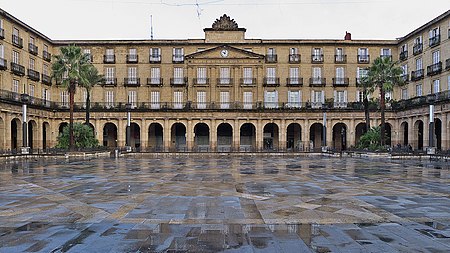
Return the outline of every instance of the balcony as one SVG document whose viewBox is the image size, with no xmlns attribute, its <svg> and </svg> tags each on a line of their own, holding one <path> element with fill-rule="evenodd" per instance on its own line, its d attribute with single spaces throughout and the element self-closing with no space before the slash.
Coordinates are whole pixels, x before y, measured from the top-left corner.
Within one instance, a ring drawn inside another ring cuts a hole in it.
<svg viewBox="0 0 450 253">
<path fill-rule="evenodd" d="M 19 48 L 23 48 L 23 39 L 16 35 L 12 35 L 12 44 L 17 47 Z"/>
<path fill-rule="evenodd" d="M 163 78 L 147 78 L 147 85 L 154 87 L 159 87 L 163 86 Z"/>
<path fill-rule="evenodd" d="M 333 86 L 334 87 L 348 87 L 349 85 L 349 78 L 339 78 L 335 77 L 337 78 L 332 78 Z"/>
<path fill-rule="evenodd" d="M 104 63 L 107 64 L 114 64 L 116 60 L 115 57 L 115 55 L 104 55 L 103 60 Z"/>
<path fill-rule="evenodd" d="M 450 58 L 446 59 L 446 65 L 445 70 L 450 70 Z"/>
<path fill-rule="evenodd" d="M 149 55 L 149 63 L 161 63 L 161 55 Z"/>
<path fill-rule="evenodd" d="M 433 76 L 438 74 L 442 72 L 442 62 L 440 62 L 427 66 L 427 76 Z"/>
<path fill-rule="evenodd" d="M 347 61 L 347 55 L 335 55 L 335 63 L 346 63 Z"/>
<path fill-rule="evenodd" d="M 440 34 L 438 34 L 431 38 L 429 38 L 429 45 L 430 47 L 434 47 L 440 44 Z"/>
<path fill-rule="evenodd" d="M 175 63 L 184 63 L 184 55 L 173 55 L 173 57 L 172 62 Z"/>
<path fill-rule="evenodd" d="M 266 63 L 276 63 L 277 61 L 277 55 L 275 54 L 269 54 L 271 55 L 266 55 L 265 60 Z"/>
<path fill-rule="evenodd" d="M 43 84 L 50 85 L 52 84 L 51 77 L 47 75 L 43 74 L 41 76 L 42 82 Z"/>
<path fill-rule="evenodd" d="M 420 70 L 412 71 L 411 74 L 411 81 L 416 81 L 424 78 L 424 69 L 418 69 Z"/>
<path fill-rule="evenodd" d="M 402 51 L 401 53 L 400 51 L 399 59 L 402 61 L 406 60 L 408 57 L 408 51 Z"/>
<path fill-rule="evenodd" d="M 188 82 L 188 78 L 186 77 L 182 77 L 184 78 L 170 78 L 170 85 L 176 87 L 182 87 L 186 86 Z"/>
<path fill-rule="evenodd" d="M 313 87 L 324 87 L 326 84 L 326 78 L 315 77 L 311 77 L 313 78 L 310 78 L 310 85 L 308 86 Z"/>
<path fill-rule="evenodd" d="M 127 55 L 126 56 L 126 62 L 129 63 L 138 63 L 138 55 L 134 54 L 129 54 Z"/>
<path fill-rule="evenodd" d="M 198 86 L 208 86 L 209 84 L 209 78 L 193 78 L 193 85 Z"/>
<path fill-rule="evenodd" d="M 265 77 L 263 81 L 263 85 L 266 87 L 276 87 L 280 86 L 280 82 L 278 77 Z"/>
<path fill-rule="evenodd" d="M 416 43 L 413 47 L 413 55 L 415 56 L 421 53 L 422 53 L 423 49 L 423 44 L 421 43 L 417 44 Z"/>
<path fill-rule="evenodd" d="M 217 86 L 229 86 L 233 85 L 233 79 L 231 78 L 217 78 Z"/>
<path fill-rule="evenodd" d="M 357 62 L 361 64 L 366 64 L 370 62 L 370 56 L 368 55 L 358 55 L 357 58 Z"/>
<path fill-rule="evenodd" d="M 406 83 L 409 82 L 409 76 L 406 72 L 405 74 L 403 74 L 402 73 L 401 78 L 403 81 L 404 82 Z"/>
<path fill-rule="evenodd" d="M 300 78 L 287 78 L 286 81 L 286 86 L 291 87 L 298 87 L 303 86 L 303 78 L 299 77 Z"/>
<path fill-rule="evenodd" d="M 256 85 L 256 78 L 241 78 L 240 80 L 240 84 L 243 86 L 252 86 Z"/>
<path fill-rule="evenodd" d="M 25 74 L 25 67 L 19 64 L 11 62 L 11 70 L 13 73 L 14 74 L 20 76 L 24 76 Z"/>
<path fill-rule="evenodd" d="M 103 86 L 117 86 L 117 78 L 110 77 L 106 77 L 104 80 L 104 81 L 102 85 Z"/>
<path fill-rule="evenodd" d="M 300 63 L 301 61 L 301 55 L 299 54 L 290 54 L 289 57 L 289 63 Z"/>
<path fill-rule="evenodd" d="M 314 63 L 323 63 L 324 59 L 323 54 L 317 55 L 313 55 L 315 54 L 311 55 L 311 62 Z"/>
<path fill-rule="evenodd" d="M 48 62 L 52 61 L 51 60 L 51 54 L 47 51 L 44 50 L 43 53 L 43 59 Z"/>
<path fill-rule="evenodd" d="M 34 70 L 30 69 L 28 69 L 28 73 L 27 74 L 29 79 L 33 81 L 39 81 L 40 79 L 40 73 Z"/>
<path fill-rule="evenodd" d="M 0 39 L 4 39 L 5 38 L 4 35 L 4 29 L 2 28 L 0 28 Z"/>
<path fill-rule="evenodd" d="M 7 60 L 3 58 L 0 58 L 0 70 L 6 70 L 7 68 Z"/>
<path fill-rule="evenodd" d="M 28 44 L 28 49 L 29 53 L 34 54 L 32 55 L 37 55 L 38 53 L 38 48 L 35 44 L 31 43 Z"/>
<path fill-rule="evenodd" d="M 124 86 L 129 87 L 139 87 L 140 85 L 140 78 L 134 77 L 130 77 L 132 78 L 124 78 Z"/>
</svg>

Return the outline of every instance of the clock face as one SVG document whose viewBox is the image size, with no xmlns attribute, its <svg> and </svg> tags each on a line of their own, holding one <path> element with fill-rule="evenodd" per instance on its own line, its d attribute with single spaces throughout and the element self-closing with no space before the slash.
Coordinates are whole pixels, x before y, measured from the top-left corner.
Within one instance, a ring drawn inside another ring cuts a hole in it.
<svg viewBox="0 0 450 253">
<path fill-rule="evenodd" d="M 222 49 L 220 53 L 222 57 L 227 57 L 228 55 L 228 50 L 224 49 L 223 50 Z"/>
</svg>

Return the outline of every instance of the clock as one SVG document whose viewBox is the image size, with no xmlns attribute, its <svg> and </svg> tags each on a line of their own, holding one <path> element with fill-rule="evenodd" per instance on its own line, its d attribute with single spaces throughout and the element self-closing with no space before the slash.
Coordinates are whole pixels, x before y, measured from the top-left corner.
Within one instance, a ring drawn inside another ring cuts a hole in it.
<svg viewBox="0 0 450 253">
<path fill-rule="evenodd" d="M 220 55 L 223 57 L 227 57 L 228 55 L 228 50 L 224 49 L 220 51 Z"/>
</svg>

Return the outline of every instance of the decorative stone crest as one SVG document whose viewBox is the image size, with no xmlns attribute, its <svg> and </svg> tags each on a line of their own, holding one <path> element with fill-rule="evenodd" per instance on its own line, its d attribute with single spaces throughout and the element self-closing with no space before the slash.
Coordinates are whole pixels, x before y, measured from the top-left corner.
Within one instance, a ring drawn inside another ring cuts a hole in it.
<svg viewBox="0 0 450 253">
<path fill-rule="evenodd" d="M 225 14 L 218 19 L 212 24 L 212 29 L 218 31 L 235 31 L 239 30 L 238 25 L 235 21 Z"/>
</svg>

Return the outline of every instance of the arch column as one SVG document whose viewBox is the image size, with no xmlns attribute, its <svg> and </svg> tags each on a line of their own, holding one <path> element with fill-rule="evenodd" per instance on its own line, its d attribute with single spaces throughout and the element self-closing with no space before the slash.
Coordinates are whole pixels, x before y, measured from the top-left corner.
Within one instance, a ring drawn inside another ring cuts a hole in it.
<svg viewBox="0 0 450 253">
<path fill-rule="evenodd" d="M 101 126 L 101 120 L 99 119 L 95 119 L 94 123 L 95 125 L 94 137 L 98 139 L 100 145 L 103 145 L 103 128 Z"/>
<path fill-rule="evenodd" d="M 307 119 L 305 119 L 303 125 L 302 127 L 301 125 L 302 133 L 301 131 L 302 137 L 302 143 L 304 146 L 304 150 L 307 151 L 309 150 L 310 136 L 310 131 L 309 120 Z"/>
<path fill-rule="evenodd" d="M 165 118 L 164 120 L 163 133 L 163 141 L 164 151 L 167 152 L 170 150 L 171 136 L 171 130 L 170 126 L 169 119 Z"/>
<path fill-rule="evenodd" d="M 186 140 L 187 149 L 188 151 L 192 151 L 193 150 L 194 138 L 194 134 L 193 130 L 192 121 L 190 118 L 187 122 Z"/>
<path fill-rule="evenodd" d="M 406 144 L 410 144 L 413 147 L 417 146 L 415 144 L 415 140 L 418 138 L 415 135 L 414 128 L 415 128 L 414 124 L 414 120 L 412 116 L 408 119 L 408 143 Z"/>
<path fill-rule="evenodd" d="M 287 134 L 286 123 L 285 119 L 282 119 L 280 124 L 279 131 L 279 142 L 278 149 L 282 151 L 286 150 L 287 140 Z"/>
<path fill-rule="evenodd" d="M 146 119 L 142 119 L 141 122 L 141 139 L 140 141 L 141 145 L 141 149 L 144 149 L 148 147 L 148 127 L 146 123 Z"/>
<path fill-rule="evenodd" d="M 210 139 L 209 137 L 210 147 L 211 151 L 216 151 L 217 149 L 217 128 L 216 121 L 215 119 L 211 119 L 210 124 Z"/>
<path fill-rule="evenodd" d="M 429 115 L 424 115 L 423 118 L 423 144 L 424 150 L 428 147 L 429 147 Z"/>
<path fill-rule="evenodd" d="M 121 147 L 125 146 L 125 127 L 123 121 L 124 120 L 120 118 L 118 121 L 117 132 L 117 143 L 118 147 Z"/>
<path fill-rule="evenodd" d="M 259 119 L 257 120 L 256 133 L 256 147 L 257 151 L 258 151 L 262 150 L 263 146 L 263 131 L 262 126 L 261 119 Z"/>
<path fill-rule="evenodd" d="M 331 119 L 327 119 L 326 139 L 326 143 L 327 147 L 332 147 L 333 145 L 333 121 L 335 121 Z"/>
<path fill-rule="evenodd" d="M 237 118 L 235 121 L 234 119 L 233 133 L 233 137 L 232 150 L 237 151 L 239 151 L 240 147 L 240 130 L 239 121 Z"/>
<path fill-rule="evenodd" d="M 443 112 L 442 113 L 442 121 L 441 119 L 442 125 L 442 140 L 441 144 L 442 146 L 442 150 L 446 150 L 449 149 L 448 142 L 448 126 L 447 117 L 447 113 Z"/>
<path fill-rule="evenodd" d="M 356 146 L 355 133 L 356 129 L 355 128 L 355 122 L 354 118 L 352 118 L 349 123 L 349 128 L 347 130 L 348 132 L 347 137 L 349 141 L 349 143 L 348 147 L 355 146 Z"/>
</svg>

